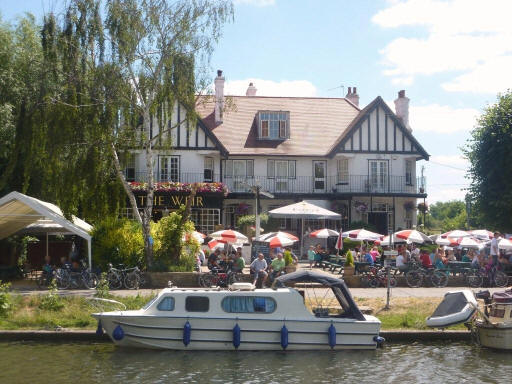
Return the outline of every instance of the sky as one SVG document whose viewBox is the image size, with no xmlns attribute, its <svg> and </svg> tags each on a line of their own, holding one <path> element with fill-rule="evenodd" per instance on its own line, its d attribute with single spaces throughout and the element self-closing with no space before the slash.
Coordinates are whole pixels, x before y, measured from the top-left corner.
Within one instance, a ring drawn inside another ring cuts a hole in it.
<svg viewBox="0 0 512 384">
<path fill-rule="evenodd" d="M 478 117 L 487 106 L 495 102 L 498 93 L 507 91 L 512 83 L 512 39 L 512 0 L 235 0 L 235 20 L 226 26 L 211 60 L 212 80 L 217 69 L 222 69 L 226 79 L 225 91 L 229 94 L 244 94 L 249 82 L 254 82 L 258 95 L 343 97 L 349 87 L 357 86 L 361 108 L 380 95 L 393 108 L 399 90 L 404 89 L 410 100 L 410 122 L 413 134 L 431 156 L 429 161 L 417 162 L 417 175 L 425 167 L 429 203 L 463 198 L 469 181 L 465 176 L 468 164 L 461 154 Z M 53 9 L 59 9 L 62 0 L 0 0 L 0 13 L 4 20 L 13 21 L 25 12 L 31 12 L 38 17 Z"/>
</svg>

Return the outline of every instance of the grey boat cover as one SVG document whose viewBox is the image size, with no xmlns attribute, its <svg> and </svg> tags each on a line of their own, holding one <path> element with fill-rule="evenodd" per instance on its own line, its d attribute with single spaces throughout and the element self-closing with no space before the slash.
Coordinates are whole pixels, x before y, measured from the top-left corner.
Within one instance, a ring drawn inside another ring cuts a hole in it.
<svg viewBox="0 0 512 384">
<path fill-rule="evenodd" d="M 312 283 L 317 283 L 332 289 L 334 294 L 342 307 L 344 311 L 343 317 L 352 318 L 363 321 L 367 320 L 357 306 L 352 297 L 348 288 L 343 280 L 338 278 L 333 277 L 326 274 L 307 270 L 301 270 L 293 273 L 286 274 L 275 279 L 274 283 L 275 287 L 284 287 L 288 284 L 303 283 L 301 282 Z"/>
<path fill-rule="evenodd" d="M 451 325 L 468 321 L 477 309 L 473 307 L 469 309 L 467 306 L 468 302 L 466 295 L 462 292 L 447 292 L 445 295 L 443 300 L 435 310 L 433 314 L 427 319 L 427 325 L 430 326 L 429 321 L 440 321 L 444 319 L 446 322 L 443 326 Z"/>
</svg>

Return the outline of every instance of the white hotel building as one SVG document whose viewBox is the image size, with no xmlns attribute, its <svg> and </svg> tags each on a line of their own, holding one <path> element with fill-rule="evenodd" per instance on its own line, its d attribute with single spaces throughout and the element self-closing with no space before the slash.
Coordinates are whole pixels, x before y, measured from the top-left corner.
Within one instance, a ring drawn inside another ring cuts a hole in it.
<svg viewBox="0 0 512 384">
<path fill-rule="evenodd" d="M 176 107 L 172 123 L 178 126 L 172 130 L 173 150 L 169 151 L 158 150 L 154 167 L 156 181 L 193 182 L 222 182 L 228 187 L 229 194 L 204 195 L 200 203 L 193 205 L 193 218 L 198 229 L 205 233 L 212 232 L 217 224 L 236 228 L 238 215 L 254 212 L 255 198 L 249 187 L 257 184 L 274 195 L 274 199 L 262 198 L 261 203 L 262 212 L 305 199 L 342 214 L 342 228 L 347 228 L 350 222 L 361 221 L 373 224 L 380 233 L 416 226 L 416 200 L 426 198 L 426 181 L 416 175 L 416 161 L 429 158 L 428 154 L 412 134 L 408 121 L 409 100 L 401 90 L 395 102 L 396 112 L 392 111 L 380 96 L 360 110 L 356 88 L 350 88 L 345 98 L 283 97 L 262 97 L 256 95 L 257 89 L 250 83 L 245 96 L 225 96 L 223 72 L 219 71 L 215 81 L 215 96 L 198 103 L 196 110 L 200 117 L 195 127 L 187 127 L 187 123 L 177 124 L 187 114 L 183 107 Z M 137 154 L 125 172 L 130 181 L 144 181 L 146 172 L 144 152 Z M 157 211 L 177 208 L 170 198 L 155 199 Z M 281 220 L 282 229 L 295 233 L 299 227 L 296 220 Z M 339 223 L 306 223 L 306 227 L 334 226 L 339 227 Z M 153 135 L 158 134 L 158 127 L 153 127 Z"/>
</svg>

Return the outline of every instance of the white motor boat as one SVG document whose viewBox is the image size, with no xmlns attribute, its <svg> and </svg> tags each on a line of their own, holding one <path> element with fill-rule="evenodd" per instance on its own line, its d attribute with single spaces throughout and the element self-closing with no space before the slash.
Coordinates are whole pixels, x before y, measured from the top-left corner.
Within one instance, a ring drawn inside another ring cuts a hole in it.
<svg viewBox="0 0 512 384">
<path fill-rule="evenodd" d="M 237 283 L 228 290 L 173 288 L 164 289 L 142 309 L 95 313 L 99 330 L 104 329 L 116 345 L 126 347 L 137 347 L 184 350 L 309 350 L 374 349 L 385 341 L 379 334 L 381 323 L 376 317 L 362 314 L 343 281 L 322 273 L 307 271 L 300 271 L 276 278 L 273 288 L 255 289 L 251 284 Z M 339 305 L 339 311 L 333 315 L 332 308 L 315 307 L 310 310 L 306 307 L 304 298 L 298 290 L 284 286 L 296 282 L 318 284 L 330 288 Z"/>
<path fill-rule="evenodd" d="M 472 291 L 466 290 L 452 292 L 448 292 L 443 300 L 432 315 L 426 320 L 426 324 L 430 327 L 443 328 L 460 323 L 465 323 L 472 333 L 473 333 L 478 344 L 485 347 L 504 350 L 512 350 L 512 288 L 502 292 L 497 292 L 491 295 L 488 291 L 482 291 L 474 295 Z M 476 299 L 480 299 L 484 300 L 483 312 L 479 307 Z"/>
</svg>

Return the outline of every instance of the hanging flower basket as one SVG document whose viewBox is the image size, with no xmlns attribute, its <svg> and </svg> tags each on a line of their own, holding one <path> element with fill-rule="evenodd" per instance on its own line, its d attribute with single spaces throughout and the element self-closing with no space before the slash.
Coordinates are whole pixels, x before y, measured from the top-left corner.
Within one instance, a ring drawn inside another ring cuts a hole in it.
<svg viewBox="0 0 512 384">
<path fill-rule="evenodd" d="M 249 205 L 244 203 L 240 203 L 237 207 L 236 212 L 238 214 L 244 215 L 248 213 L 249 207 Z"/>
<path fill-rule="evenodd" d="M 408 201 L 404 203 L 404 209 L 407 211 L 413 210 L 415 208 L 415 204 L 411 201 Z"/>
<path fill-rule="evenodd" d="M 422 213 L 427 213 L 428 211 L 428 205 L 425 203 L 419 203 L 417 207 L 418 211 Z"/>
</svg>

